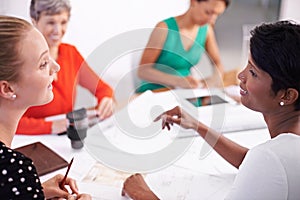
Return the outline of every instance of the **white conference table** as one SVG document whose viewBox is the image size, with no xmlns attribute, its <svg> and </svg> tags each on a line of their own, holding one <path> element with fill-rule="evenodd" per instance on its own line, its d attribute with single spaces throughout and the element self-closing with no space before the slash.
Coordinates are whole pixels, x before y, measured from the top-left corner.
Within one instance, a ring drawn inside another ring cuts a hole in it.
<svg viewBox="0 0 300 200">
<path fill-rule="evenodd" d="M 161 103 L 154 99 L 148 93 L 148 96 L 141 97 L 131 105 L 140 109 L 132 109 L 130 105 L 111 118 L 100 123 L 89 129 L 85 141 L 84 148 L 78 150 L 72 149 L 69 138 L 65 135 L 60 136 L 52 135 L 27 136 L 21 135 L 16 135 L 13 141 L 12 147 L 14 148 L 35 142 L 40 141 L 63 157 L 68 162 L 74 156 L 74 161 L 70 171 L 69 176 L 76 179 L 81 192 L 91 194 L 94 199 L 121 199 L 119 200 L 128 199 L 128 197 L 122 197 L 121 192 L 123 181 L 133 172 L 142 172 L 151 189 L 162 199 L 182 200 L 185 199 L 224 199 L 232 184 L 237 171 L 235 168 L 230 165 L 214 151 L 206 151 L 206 155 L 201 157 L 201 151 L 205 150 L 207 146 L 203 139 L 190 131 L 183 130 L 178 127 L 174 127 L 173 132 L 162 131 L 152 135 L 148 133 L 139 138 L 135 135 L 141 130 L 157 131 L 160 126 L 159 122 L 153 125 L 151 116 L 177 104 L 170 101 Z M 249 148 L 261 143 L 269 139 L 267 128 L 260 128 L 252 130 L 229 132 L 223 135 Z M 49 174 L 42 176 L 40 180 L 44 181 L 58 173 L 65 174 L 66 167 Z M 179 140 L 179 147 L 185 147 L 178 152 L 170 147 L 172 143 L 177 143 Z M 171 159 L 166 157 L 163 150 L 168 149 L 174 157 Z M 128 121 L 139 121 L 139 123 L 127 126 Z M 127 130 L 133 130 L 131 126 L 135 126 L 134 134 L 129 135 Z M 154 159 L 155 164 L 142 160 L 147 158 L 151 161 Z M 159 101 L 166 101 L 163 97 L 159 96 Z M 151 106 L 145 106 L 145 102 Z M 186 135 L 188 137 L 177 137 Z M 139 162 L 135 162 L 135 157 Z"/>
</svg>

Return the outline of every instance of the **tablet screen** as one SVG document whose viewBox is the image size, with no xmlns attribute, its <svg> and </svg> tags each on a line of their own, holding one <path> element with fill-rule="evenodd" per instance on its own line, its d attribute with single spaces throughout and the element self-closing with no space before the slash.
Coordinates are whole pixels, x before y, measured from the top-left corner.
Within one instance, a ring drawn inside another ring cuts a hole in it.
<svg viewBox="0 0 300 200">
<path fill-rule="evenodd" d="M 205 96 L 192 98 L 188 98 L 186 99 L 196 107 L 211 105 L 213 105 L 223 103 L 228 103 L 227 101 L 223 99 L 216 95 L 211 95 L 213 96 Z"/>
</svg>

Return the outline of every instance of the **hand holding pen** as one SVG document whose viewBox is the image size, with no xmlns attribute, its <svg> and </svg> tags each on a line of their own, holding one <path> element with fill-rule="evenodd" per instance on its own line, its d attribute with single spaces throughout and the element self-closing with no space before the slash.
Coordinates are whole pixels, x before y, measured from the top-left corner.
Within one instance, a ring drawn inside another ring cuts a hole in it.
<svg viewBox="0 0 300 200">
<path fill-rule="evenodd" d="M 80 200 L 90 200 L 92 199 L 90 195 L 82 193 L 83 194 L 79 194 L 78 188 L 75 180 L 71 178 L 67 177 L 74 158 L 72 158 L 72 159 L 68 165 L 66 173 L 64 176 L 60 174 L 53 177 L 42 184 L 44 193 L 46 199 L 58 198 L 62 198 L 70 200 L 75 200 L 73 199 Z M 70 190 L 70 194 L 69 191 L 64 186 L 68 185 Z"/>
</svg>

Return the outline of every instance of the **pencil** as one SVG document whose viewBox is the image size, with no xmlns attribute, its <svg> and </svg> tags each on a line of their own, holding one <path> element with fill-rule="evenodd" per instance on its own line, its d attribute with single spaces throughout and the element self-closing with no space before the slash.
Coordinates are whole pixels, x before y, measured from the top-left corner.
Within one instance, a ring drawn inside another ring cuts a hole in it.
<svg viewBox="0 0 300 200">
<path fill-rule="evenodd" d="M 64 189 L 64 187 L 68 174 L 74 159 L 74 157 L 73 157 L 68 165 L 66 173 L 63 179 L 60 183 L 59 185 L 61 189 Z"/>
</svg>

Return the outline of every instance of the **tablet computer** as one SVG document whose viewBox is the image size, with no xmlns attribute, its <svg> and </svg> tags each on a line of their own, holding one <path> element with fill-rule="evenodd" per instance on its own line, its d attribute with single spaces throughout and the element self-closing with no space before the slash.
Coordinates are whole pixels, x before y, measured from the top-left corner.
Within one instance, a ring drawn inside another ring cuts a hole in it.
<svg viewBox="0 0 300 200">
<path fill-rule="evenodd" d="M 39 176 L 41 176 L 65 167 L 68 165 L 68 162 L 65 160 L 59 155 L 51 149 L 40 142 L 36 142 L 31 144 L 17 148 L 15 150 L 20 152 L 32 160 Z"/>
<path fill-rule="evenodd" d="M 196 107 L 198 107 L 210 105 L 214 105 L 223 103 L 227 103 L 229 102 L 217 95 L 211 95 L 209 96 L 205 96 L 190 98 L 186 98 L 186 100 Z"/>
</svg>

